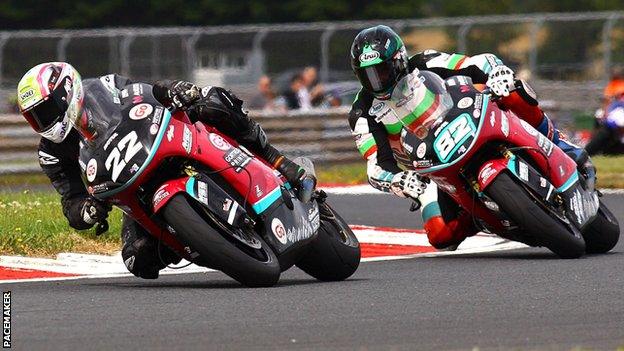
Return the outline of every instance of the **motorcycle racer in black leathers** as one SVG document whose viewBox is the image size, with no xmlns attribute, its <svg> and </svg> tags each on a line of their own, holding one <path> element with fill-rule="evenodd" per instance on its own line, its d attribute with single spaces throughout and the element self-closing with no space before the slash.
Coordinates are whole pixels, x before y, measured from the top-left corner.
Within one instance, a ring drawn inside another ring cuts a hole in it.
<svg viewBox="0 0 624 351">
<path fill-rule="evenodd" d="M 400 196 L 414 199 L 420 203 L 425 230 L 431 245 L 439 249 L 453 249 L 468 236 L 477 234 L 471 218 L 442 190 L 438 191 L 437 185 L 420 177 L 415 172 L 400 141 L 401 132 L 406 128 L 416 129 L 422 121 L 435 119 L 445 112 L 445 106 L 427 86 L 427 75 L 435 80 L 447 79 L 453 76 L 465 76 L 470 78 L 474 84 L 485 84 L 498 99 L 499 108 L 510 110 L 545 135 L 580 164 L 588 158 L 583 150 L 567 142 L 540 108 L 534 92 L 525 82 L 516 79 L 513 71 L 494 55 L 489 53 L 472 56 L 460 54 L 449 54 L 428 49 L 409 58 L 401 38 L 389 27 L 381 25 L 362 30 L 355 38 L 351 48 L 351 66 L 362 87 L 355 100 L 349 115 L 349 121 L 358 149 L 367 162 L 367 173 L 369 182 L 374 188 Z M 390 99 L 397 83 L 403 79 L 411 84 L 408 88 L 414 92 L 407 96 L 408 100 L 396 102 L 397 106 L 410 102 L 413 106 L 412 112 L 405 116 L 393 115 L 383 105 Z"/>
<path fill-rule="evenodd" d="M 123 89 L 130 89 L 133 83 L 130 79 L 114 74 L 82 80 L 79 74 L 70 64 L 62 62 L 51 62 L 35 66 L 25 74 L 18 84 L 18 103 L 21 112 L 34 130 L 42 136 L 38 152 L 40 165 L 61 197 L 62 209 L 71 227 L 80 230 L 91 228 L 95 224 L 106 219 L 111 206 L 89 196 L 81 177 L 81 169 L 85 168 L 78 160 L 80 143 L 94 137 L 90 132 L 89 126 L 98 116 L 90 107 L 85 98 L 92 91 L 109 91 L 110 96 L 96 98 L 109 98 L 120 105 L 119 94 Z M 306 175 L 303 169 L 291 161 L 268 143 L 266 135 L 260 125 L 248 117 L 242 108 L 243 102 L 233 94 L 220 87 L 205 87 L 201 89 L 191 83 L 183 81 L 160 81 L 153 85 L 152 95 L 168 109 L 184 109 L 192 121 L 202 121 L 215 127 L 264 159 L 284 175 L 295 188 Z M 161 245 L 130 217 L 124 216 L 121 235 L 123 243 L 122 258 L 128 270 L 136 276 L 147 279 L 157 279 L 160 270 L 169 264 L 180 262 L 180 257 L 168 247 Z"/>
</svg>

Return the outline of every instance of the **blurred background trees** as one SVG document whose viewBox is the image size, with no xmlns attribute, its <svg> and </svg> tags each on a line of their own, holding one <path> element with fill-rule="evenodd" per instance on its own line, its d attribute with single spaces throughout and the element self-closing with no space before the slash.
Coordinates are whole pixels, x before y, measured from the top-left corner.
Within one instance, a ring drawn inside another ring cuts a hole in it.
<svg viewBox="0 0 624 351">
<path fill-rule="evenodd" d="M 136 0 L 132 1 L 118 0 L 95 1 L 91 0 L 59 0 L 52 2 L 45 2 L 38 0 L 2 0 L 0 4 L 0 29 L 88 28 L 130 26 L 149 26 L 214 25 L 252 23 L 272 23 L 396 18 L 413 18 L 544 12 L 565 12 L 619 10 L 624 8 L 624 0 L 559 0 L 555 1 L 527 0 L 500 0 L 496 1 L 462 0 L 429 1 L 419 0 L 372 1 L 368 0 L 311 0 L 250 0 L 246 1 L 236 0 Z"/>
</svg>

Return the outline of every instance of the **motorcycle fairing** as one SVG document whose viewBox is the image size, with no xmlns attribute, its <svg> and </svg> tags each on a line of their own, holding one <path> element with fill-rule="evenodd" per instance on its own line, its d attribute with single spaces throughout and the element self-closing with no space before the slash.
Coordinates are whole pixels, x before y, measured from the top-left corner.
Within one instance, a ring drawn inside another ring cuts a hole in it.
<svg viewBox="0 0 624 351">
<path fill-rule="evenodd" d="M 292 192 L 288 191 L 287 194 L 292 198 L 288 205 L 293 206 L 293 209 L 288 208 L 287 204 L 281 197 L 267 212 L 261 215 L 264 225 L 264 237 L 268 244 L 280 254 L 302 246 L 315 238 L 320 227 L 320 220 L 318 204 L 315 200 L 305 203 L 296 200 Z"/>
<path fill-rule="evenodd" d="M 108 129 L 98 132 L 98 137 L 87 147 L 81 147 L 80 158 L 81 162 L 86 165 L 86 175 L 83 180 L 93 195 L 101 199 L 112 196 L 122 191 L 134 183 L 147 167 L 154 156 L 165 134 L 165 129 L 171 118 L 171 113 L 160 104 L 153 96 L 149 85 L 139 84 L 141 95 L 123 97 L 118 114 L 97 117 L 107 118 Z M 151 111 L 140 118 L 131 118 L 130 114 L 133 109 L 142 106 L 148 106 Z M 95 172 L 95 176 L 89 176 L 90 172 Z M 152 132 L 158 128 L 156 135 Z"/>
<path fill-rule="evenodd" d="M 465 95 L 477 103 L 481 101 L 479 107 L 472 110 L 460 109 L 455 107 L 448 112 L 447 116 L 434 131 L 429 133 L 425 139 L 421 141 L 413 134 L 406 131 L 402 134 L 401 142 L 409 152 L 416 172 L 422 174 L 432 173 L 438 170 L 450 167 L 461 161 L 468 152 L 474 145 L 481 130 L 489 102 L 489 95 L 477 94 Z M 419 148 L 424 150 L 419 152 Z"/>
</svg>

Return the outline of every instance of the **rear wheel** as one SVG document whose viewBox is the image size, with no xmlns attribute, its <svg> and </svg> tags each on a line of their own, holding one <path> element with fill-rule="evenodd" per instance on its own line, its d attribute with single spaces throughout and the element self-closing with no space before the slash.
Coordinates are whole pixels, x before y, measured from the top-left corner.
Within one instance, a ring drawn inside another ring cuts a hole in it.
<svg viewBox="0 0 624 351">
<path fill-rule="evenodd" d="M 585 253 L 585 243 L 582 237 L 576 237 L 560 220 L 555 218 L 540 204 L 529 194 L 525 188 L 513 181 L 511 177 L 505 173 L 500 173 L 492 182 L 486 191 L 487 193 L 510 218 L 530 235 L 541 245 L 546 247 L 562 258 L 577 258 L 581 256 Z"/>
<path fill-rule="evenodd" d="M 586 245 L 586 253 L 605 253 L 611 250 L 617 243 L 619 239 L 620 231 L 619 223 L 615 217 L 604 204 L 600 201 L 599 209 L 596 217 L 592 223 L 584 230 L 583 235 Z"/>
<path fill-rule="evenodd" d="M 187 197 L 182 194 L 178 194 L 169 201 L 163 211 L 164 218 L 175 231 L 175 235 L 183 244 L 199 254 L 199 263 L 208 267 L 219 270 L 243 284 L 250 287 L 263 287 L 275 285 L 279 279 L 281 271 L 278 261 L 274 253 L 264 241 L 256 233 L 248 231 L 244 233 L 227 233 L 228 230 L 234 231 L 233 227 L 229 229 L 224 225 L 216 224 L 206 220 L 206 213 L 202 213 L 194 208 Z M 246 245 L 235 236 L 249 238 L 254 242 L 256 247 Z"/>
<path fill-rule="evenodd" d="M 360 247 L 359 243 L 355 235 L 344 220 L 325 202 L 320 202 L 319 207 L 321 224 L 316 239 L 309 244 L 309 248 L 305 255 L 295 265 L 308 274 L 322 281 L 337 281 L 344 280 L 351 276 L 357 269 L 359 265 L 361 256 Z"/>
</svg>

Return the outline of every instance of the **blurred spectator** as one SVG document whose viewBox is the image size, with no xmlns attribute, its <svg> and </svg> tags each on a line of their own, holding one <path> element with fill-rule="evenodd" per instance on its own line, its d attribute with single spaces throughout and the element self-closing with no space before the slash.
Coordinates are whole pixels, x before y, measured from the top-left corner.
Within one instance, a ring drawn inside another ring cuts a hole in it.
<svg viewBox="0 0 624 351">
<path fill-rule="evenodd" d="M 310 101 L 313 106 L 317 106 L 321 104 L 325 98 L 325 92 L 323 86 L 318 81 L 318 76 L 317 69 L 311 66 L 307 66 L 302 72 L 302 77 L 305 88 L 309 96 Z"/>
<path fill-rule="evenodd" d="M 258 91 L 249 101 L 249 109 L 264 110 L 284 110 L 285 108 L 283 102 L 281 103 L 277 97 L 272 85 L 272 79 L 266 75 L 263 75 L 259 80 L 257 86 Z"/>
<path fill-rule="evenodd" d="M 311 103 L 309 94 L 305 88 L 304 81 L 301 73 L 297 73 L 292 76 L 290 80 L 290 84 L 288 89 L 284 93 L 284 98 L 286 102 L 286 106 L 290 109 L 299 109 L 306 110 L 311 108 Z"/>
</svg>

